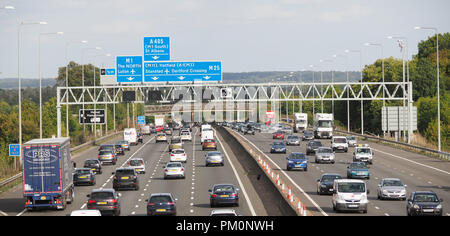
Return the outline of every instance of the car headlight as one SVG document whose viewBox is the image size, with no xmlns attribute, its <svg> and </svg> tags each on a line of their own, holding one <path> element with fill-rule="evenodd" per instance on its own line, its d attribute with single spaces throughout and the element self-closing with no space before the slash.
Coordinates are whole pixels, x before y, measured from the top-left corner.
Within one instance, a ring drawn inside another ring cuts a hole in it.
<svg viewBox="0 0 450 236">
<path fill-rule="evenodd" d="M 308 161 L 303 161 L 302 164 L 306 164 L 307 162 Z"/>
<path fill-rule="evenodd" d="M 413 208 L 416 209 L 420 209 L 420 206 L 416 204 L 414 204 Z"/>
<path fill-rule="evenodd" d="M 288 161 L 289 164 L 293 164 L 293 161 Z"/>
<path fill-rule="evenodd" d="M 440 204 L 435 208 L 438 209 L 442 209 L 442 205 Z"/>
<path fill-rule="evenodd" d="M 386 190 L 381 191 L 385 194 L 387 194 L 389 192 Z"/>
</svg>

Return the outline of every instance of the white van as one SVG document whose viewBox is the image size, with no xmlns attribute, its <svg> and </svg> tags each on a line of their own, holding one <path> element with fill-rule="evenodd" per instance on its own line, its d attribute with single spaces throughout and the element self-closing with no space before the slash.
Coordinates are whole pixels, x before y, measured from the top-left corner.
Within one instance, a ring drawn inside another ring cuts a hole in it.
<svg viewBox="0 0 450 236">
<path fill-rule="evenodd" d="M 201 142 L 203 145 L 204 140 L 210 139 L 214 139 L 214 131 L 211 129 L 205 128 L 201 133 Z"/>
<path fill-rule="evenodd" d="M 362 211 L 363 213 L 367 213 L 368 205 L 369 202 L 367 196 L 371 192 L 367 189 L 366 184 L 363 180 L 343 179 L 334 180 L 333 189 L 333 193 L 332 200 L 333 210 L 337 212 L 340 211 Z"/>
<path fill-rule="evenodd" d="M 125 128 L 124 130 L 124 134 L 123 139 L 129 143 L 131 145 L 138 145 L 137 132 L 135 128 Z"/>
<path fill-rule="evenodd" d="M 348 152 L 348 142 L 346 137 L 344 136 L 333 136 L 331 140 L 331 144 L 333 151 L 339 150 L 342 151 Z"/>
</svg>

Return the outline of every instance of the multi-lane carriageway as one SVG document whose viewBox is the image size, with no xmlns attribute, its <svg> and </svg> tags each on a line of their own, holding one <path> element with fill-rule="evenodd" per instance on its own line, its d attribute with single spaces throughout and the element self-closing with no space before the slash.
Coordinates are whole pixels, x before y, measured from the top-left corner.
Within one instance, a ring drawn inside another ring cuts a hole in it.
<svg viewBox="0 0 450 236">
<path fill-rule="evenodd" d="M 209 195 L 208 190 L 213 184 L 222 183 L 231 183 L 240 188 L 240 207 L 221 207 L 234 209 L 241 215 L 250 216 L 254 215 L 263 216 L 267 214 L 258 194 L 253 188 L 236 158 L 233 154 L 231 147 L 218 135 L 218 148 L 226 157 L 224 167 L 204 167 L 204 155 L 208 152 L 201 150 L 198 128 L 193 128 L 193 143 L 185 143 L 184 148 L 188 156 L 188 162 L 184 164 L 186 171 L 186 179 L 163 180 L 163 166 L 169 161 L 168 144 L 162 143 L 155 143 L 155 136 L 145 136 L 143 144 L 132 146 L 125 156 L 120 156 L 119 161 L 115 166 L 105 165 L 102 174 L 96 176 L 96 186 L 76 186 L 75 201 L 63 211 L 55 211 L 49 210 L 30 212 L 23 210 L 22 185 L 0 195 L 0 215 L 21 215 L 25 216 L 42 215 L 68 215 L 72 210 L 86 209 L 87 196 L 93 188 L 112 188 L 112 172 L 132 157 L 143 157 L 147 162 L 147 173 L 139 175 L 140 187 L 139 191 L 121 191 L 121 216 L 146 215 L 146 200 L 152 193 L 165 192 L 171 192 L 177 199 L 177 210 L 179 216 L 207 216 L 212 209 L 209 205 Z M 376 188 L 381 179 L 389 177 L 400 178 L 407 187 L 408 196 L 411 191 L 422 190 L 431 190 L 436 192 L 443 201 L 444 216 L 450 216 L 450 163 L 374 143 L 369 143 L 375 152 L 374 164 L 370 166 L 371 178 L 366 181 L 370 190 L 369 199 L 369 208 L 367 214 L 354 213 L 336 213 L 332 210 L 331 196 L 316 194 L 317 179 L 324 173 L 338 173 L 345 177 L 347 166 L 352 160 L 353 147 L 346 153 L 336 153 L 336 164 L 315 164 L 313 155 L 309 157 L 309 167 L 307 172 L 299 171 L 286 171 L 286 162 L 284 154 L 270 154 L 269 147 L 273 140 L 271 134 L 258 133 L 254 135 L 243 135 L 227 128 L 230 132 L 234 132 L 247 142 L 255 149 L 261 151 L 270 161 L 270 165 L 282 172 L 282 177 L 288 179 L 294 183 L 292 187 L 294 194 L 300 198 L 312 215 L 319 216 L 350 215 L 402 216 L 406 215 L 406 201 L 384 200 L 378 200 L 376 196 Z M 97 149 L 94 147 L 74 157 L 74 161 L 78 166 L 82 166 L 84 160 L 97 157 Z M 288 152 L 305 152 L 305 141 L 299 146 L 288 146 Z M 321 140 L 325 146 L 330 145 L 329 140 Z M 107 142 L 115 143 L 119 138 Z"/>
</svg>

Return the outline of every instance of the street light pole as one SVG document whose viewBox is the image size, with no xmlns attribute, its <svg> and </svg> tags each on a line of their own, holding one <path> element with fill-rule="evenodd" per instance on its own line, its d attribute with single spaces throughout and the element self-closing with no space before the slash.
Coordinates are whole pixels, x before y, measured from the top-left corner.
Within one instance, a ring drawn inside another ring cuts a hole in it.
<svg viewBox="0 0 450 236">
<path fill-rule="evenodd" d="M 39 116 L 40 120 L 39 124 L 40 128 L 40 139 L 44 138 L 43 137 L 42 132 L 42 122 L 43 124 L 42 115 L 42 84 L 41 65 L 41 37 L 44 35 L 63 35 L 63 32 L 55 32 L 53 33 L 41 33 L 40 32 L 38 41 L 39 43 L 39 84 Z"/>
<path fill-rule="evenodd" d="M 339 57 L 344 57 L 345 59 L 345 65 L 346 75 L 347 85 L 348 87 L 349 81 L 348 64 L 348 55 L 336 54 L 332 56 L 336 58 Z M 347 132 L 350 132 L 350 116 L 349 112 L 350 108 L 349 103 L 349 89 L 347 89 Z"/>
<path fill-rule="evenodd" d="M 441 140 L 440 121 L 440 85 L 439 66 L 439 43 L 438 39 L 439 35 L 438 33 L 438 29 L 433 27 L 416 27 L 413 29 L 420 30 L 418 29 L 430 30 L 434 30 L 436 35 L 436 45 L 437 61 L 436 65 L 437 69 L 437 104 L 438 128 L 438 150 L 441 151 Z"/>
<path fill-rule="evenodd" d="M 361 89 L 361 133 L 363 136 L 364 132 L 364 113 L 363 96 L 363 87 L 362 82 L 363 84 L 362 65 L 362 51 L 360 50 L 345 50 L 346 53 L 351 53 L 349 52 L 355 53 L 359 53 L 360 66 L 361 72 L 360 71 Z"/>
</svg>

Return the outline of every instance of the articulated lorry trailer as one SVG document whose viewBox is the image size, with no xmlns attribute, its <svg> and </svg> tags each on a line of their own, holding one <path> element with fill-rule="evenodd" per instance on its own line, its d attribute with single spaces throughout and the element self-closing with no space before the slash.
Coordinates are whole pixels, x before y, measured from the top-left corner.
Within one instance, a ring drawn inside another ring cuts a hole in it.
<svg viewBox="0 0 450 236">
<path fill-rule="evenodd" d="M 23 159 L 23 185 L 24 191 L 23 195 L 25 200 L 25 208 L 29 210 L 44 208 L 53 208 L 61 210 L 65 209 L 66 205 L 72 203 L 74 199 L 73 169 L 70 152 L 70 138 L 50 138 L 48 139 L 35 139 L 27 142 L 23 145 L 21 154 Z"/>
<path fill-rule="evenodd" d="M 331 139 L 333 135 L 333 129 L 334 119 L 333 114 L 329 113 L 316 113 L 314 117 L 314 125 L 313 129 L 315 138 L 329 138 Z"/>
<path fill-rule="evenodd" d="M 295 133 L 299 132 L 303 132 L 303 131 L 307 130 L 307 113 L 295 113 L 294 116 L 294 131 Z"/>
</svg>

